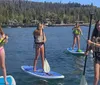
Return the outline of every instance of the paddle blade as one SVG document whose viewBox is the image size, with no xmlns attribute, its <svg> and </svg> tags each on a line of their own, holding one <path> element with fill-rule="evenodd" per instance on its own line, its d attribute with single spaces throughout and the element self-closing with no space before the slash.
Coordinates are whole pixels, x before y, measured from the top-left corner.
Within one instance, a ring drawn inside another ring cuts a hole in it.
<svg viewBox="0 0 100 85">
<path fill-rule="evenodd" d="M 86 79 L 84 75 L 83 75 L 81 79 L 80 85 L 88 85 Z"/>
<path fill-rule="evenodd" d="M 44 64 L 44 72 L 49 73 L 50 71 L 50 67 L 48 62 L 45 57 Z"/>
</svg>

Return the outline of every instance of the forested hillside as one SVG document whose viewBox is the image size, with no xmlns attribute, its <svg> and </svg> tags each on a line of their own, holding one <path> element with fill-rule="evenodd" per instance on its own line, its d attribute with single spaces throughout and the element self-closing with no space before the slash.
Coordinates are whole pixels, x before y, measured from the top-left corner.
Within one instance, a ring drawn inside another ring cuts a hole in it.
<svg viewBox="0 0 100 85">
<path fill-rule="evenodd" d="M 94 20 L 95 19 L 100 19 L 100 8 L 98 8 L 95 6 L 92 5 L 94 4 L 88 5 L 82 5 L 78 3 L 69 3 L 65 4 L 61 3 L 54 3 L 48 2 L 50 3 L 44 2 L 34 2 L 26 0 L 0 0 L 0 23 L 16 22 L 17 23 L 32 23 L 36 20 L 38 21 L 42 21 L 46 22 L 46 20 L 48 20 L 52 23 L 58 23 L 60 24 L 62 22 L 66 24 L 67 23 L 72 23 L 78 20 L 78 21 L 82 21 L 87 22 L 89 21 L 89 12 L 91 11 L 95 12 Z"/>
</svg>

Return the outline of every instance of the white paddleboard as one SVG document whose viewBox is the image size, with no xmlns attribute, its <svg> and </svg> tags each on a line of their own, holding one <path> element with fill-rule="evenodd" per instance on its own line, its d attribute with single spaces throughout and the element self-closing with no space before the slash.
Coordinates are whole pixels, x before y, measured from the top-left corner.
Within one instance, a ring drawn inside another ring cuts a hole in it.
<svg viewBox="0 0 100 85">
<path fill-rule="evenodd" d="M 35 73 L 33 70 L 33 66 L 32 66 L 24 65 L 26 66 L 21 66 L 21 69 L 27 73 L 36 77 L 47 79 L 60 79 L 65 77 L 59 73 L 52 71 L 51 71 L 48 73 L 43 72 L 43 69 L 37 69 Z"/>
<path fill-rule="evenodd" d="M 84 55 L 85 52 L 84 51 L 80 52 L 77 52 L 78 49 L 76 47 L 72 50 L 71 46 L 70 48 L 67 48 L 67 51 L 72 54 L 80 55 Z"/>
<path fill-rule="evenodd" d="M 16 82 L 14 78 L 10 75 L 8 75 L 6 79 L 8 80 L 6 81 L 10 84 L 7 85 L 16 85 Z M 4 78 L 3 76 L 0 76 L 0 85 L 5 85 Z"/>
</svg>

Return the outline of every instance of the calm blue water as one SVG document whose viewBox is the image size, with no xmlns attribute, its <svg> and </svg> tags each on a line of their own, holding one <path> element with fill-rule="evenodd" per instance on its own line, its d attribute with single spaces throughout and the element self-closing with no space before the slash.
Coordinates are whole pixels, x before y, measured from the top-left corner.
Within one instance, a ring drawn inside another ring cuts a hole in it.
<svg viewBox="0 0 100 85">
<path fill-rule="evenodd" d="M 6 58 L 7 74 L 11 74 L 15 79 L 17 83 L 17 85 L 79 85 L 81 77 L 82 77 L 83 68 L 84 62 L 84 57 L 82 56 L 74 56 L 68 53 L 67 53 L 66 49 L 67 47 L 71 47 L 73 38 L 72 35 L 72 27 L 46 27 L 44 30 L 46 34 L 47 39 L 46 46 L 46 56 L 52 70 L 60 73 L 64 75 L 65 77 L 64 79 L 54 80 L 45 80 L 34 77 L 22 71 L 20 67 L 23 65 L 33 65 L 33 60 L 35 53 L 33 46 L 33 39 L 32 32 L 36 29 L 34 28 L 5 28 L 4 30 L 9 36 L 9 40 L 8 44 L 5 45 L 6 54 Z M 93 81 L 93 59 L 90 57 L 88 57 L 87 63 L 86 74 L 86 78 L 89 85 L 92 85 Z M 81 36 L 81 49 L 84 50 L 86 49 L 86 42 Z M 88 28 L 89 27 L 81 27 L 84 35 L 87 39 Z M 37 67 L 41 67 L 41 58 L 39 58 Z"/>
</svg>

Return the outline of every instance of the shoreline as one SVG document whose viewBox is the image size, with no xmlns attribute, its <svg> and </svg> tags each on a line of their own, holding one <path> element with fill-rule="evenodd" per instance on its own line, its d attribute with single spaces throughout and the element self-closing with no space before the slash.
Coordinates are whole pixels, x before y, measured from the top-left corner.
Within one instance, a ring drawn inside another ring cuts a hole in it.
<svg viewBox="0 0 100 85">
<path fill-rule="evenodd" d="M 53 27 L 64 26 L 75 26 L 75 24 L 55 24 L 51 25 L 45 25 L 49 27 Z M 89 26 L 89 24 L 80 24 L 80 26 Z"/>
<path fill-rule="evenodd" d="M 3 28 L 8 28 L 6 27 L 13 28 L 17 28 L 30 27 L 37 27 L 37 25 L 28 24 L 24 24 L 22 25 L 2 25 Z M 46 25 L 48 27 L 57 27 L 70 26 L 75 26 L 75 22 L 74 24 L 58 24 Z M 83 23 L 85 24 L 80 24 L 80 26 L 89 26 L 89 24 L 87 23 Z"/>
</svg>

